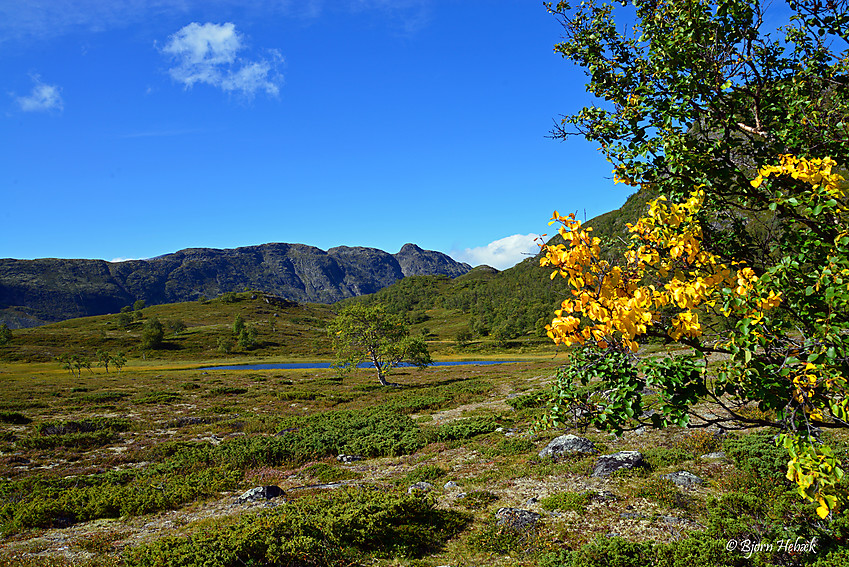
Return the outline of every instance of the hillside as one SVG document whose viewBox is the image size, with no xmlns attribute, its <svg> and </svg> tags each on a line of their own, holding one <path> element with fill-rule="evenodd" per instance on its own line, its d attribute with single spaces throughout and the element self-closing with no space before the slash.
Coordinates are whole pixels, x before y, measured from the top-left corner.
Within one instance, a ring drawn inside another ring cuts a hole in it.
<svg viewBox="0 0 849 567">
<path fill-rule="evenodd" d="M 441 274 L 453 277 L 466 273 L 471 267 L 438 252 L 425 250 L 408 243 L 395 255 L 373 248 L 341 246 L 326 251 L 301 244 L 274 243 L 233 249 L 192 248 L 148 260 L 137 260 L 113 263 L 100 260 L 41 259 L 33 260 L 0 259 L 0 321 L 12 328 L 28 327 L 79 317 L 116 313 L 123 307 L 140 300 L 152 305 L 211 298 L 226 292 L 254 289 L 301 303 L 332 303 L 348 297 L 372 293 L 407 276 Z"/>
<path fill-rule="evenodd" d="M 479 266 L 461 276 L 452 279 L 436 276 L 426 276 L 404 279 L 369 296 L 345 300 L 383 303 L 393 312 L 406 315 L 410 323 L 435 326 L 427 321 L 437 312 L 453 318 L 453 332 L 447 332 L 451 338 L 459 337 L 473 349 L 476 342 L 488 348 L 493 341 L 504 346 L 511 341 L 546 341 L 544 327 L 553 317 L 553 313 L 570 292 L 567 282 L 561 278 L 550 279 L 551 269 L 539 267 L 539 254 L 501 272 L 488 266 Z M 646 202 L 654 196 L 642 190 L 630 196 L 621 208 L 598 216 L 586 222 L 613 252 L 623 249 L 628 239 L 627 223 L 632 223 L 645 213 Z M 558 235 L 548 242 L 555 243 L 562 241 Z M 445 333 L 444 325 L 436 325 Z"/>
</svg>

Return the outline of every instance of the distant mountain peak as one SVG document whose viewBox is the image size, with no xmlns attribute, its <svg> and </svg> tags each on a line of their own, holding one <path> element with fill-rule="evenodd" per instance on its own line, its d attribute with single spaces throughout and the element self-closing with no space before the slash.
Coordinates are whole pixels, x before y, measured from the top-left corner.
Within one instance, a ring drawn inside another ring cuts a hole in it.
<svg viewBox="0 0 849 567">
<path fill-rule="evenodd" d="M 141 298 L 151 305 L 216 297 L 222 293 L 250 288 L 270 293 L 295 302 L 331 303 L 349 297 L 373 293 L 407 276 L 443 274 L 453 278 L 468 272 L 472 266 L 456 261 L 441 252 L 424 250 L 414 244 L 406 243 L 396 255 L 374 248 L 338 246 L 327 251 L 303 244 L 269 243 L 231 249 L 189 248 L 147 260 L 135 260 L 113 263 L 102 260 L 74 260 L 52 259 L 26 260 L 0 259 L 0 322 L 7 322 L 10 327 L 32 326 L 76 317 L 113 313 Z"/>
</svg>

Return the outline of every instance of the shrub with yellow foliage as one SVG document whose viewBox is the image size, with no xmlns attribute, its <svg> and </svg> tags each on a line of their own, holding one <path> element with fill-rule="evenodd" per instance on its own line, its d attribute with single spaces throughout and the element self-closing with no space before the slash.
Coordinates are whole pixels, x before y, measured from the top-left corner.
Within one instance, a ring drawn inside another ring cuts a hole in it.
<svg viewBox="0 0 849 567">
<path fill-rule="evenodd" d="M 721 425 L 726 428 L 769 426 L 781 429 L 781 440 L 790 457 L 787 477 L 798 484 L 800 494 L 819 503 L 818 514 L 824 517 L 846 497 L 841 465 L 831 449 L 817 440 L 820 428 L 849 428 L 847 386 L 849 274 L 849 209 L 846 197 L 847 184 L 833 159 L 805 159 L 783 154 L 778 165 L 763 166 L 750 185 L 769 192 L 776 209 L 792 209 L 799 225 L 829 228 L 804 234 L 803 241 L 778 250 L 772 264 L 759 272 L 741 261 L 725 259 L 705 247 L 702 228 L 705 193 L 700 187 L 679 203 L 661 197 L 649 203 L 647 215 L 629 227 L 631 242 L 618 265 L 603 259 L 601 241 L 572 216 L 553 215 L 565 244 L 547 245 L 540 265 L 554 267 L 551 276 L 569 279 L 572 297 L 565 299 L 546 331 L 555 343 L 583 347 L 573 355 L 572 367 L 561 372 L 553 421 L 562 421 L 569 407 L 579 406 L 586 421 L 616 431 L 647 424 L 658 426 L 691 424 L 693 405 L 706 399 L 723 409 L 723 415 L 700 416 L 697 425 Z M 686 350 L 660 358 L 640 358 L 640 341 L 652 336 L 679 343 Z M 585 385 L 595 376 L 615 387 L 605 400 L 582 397 L 572 385 L 579 382 Z M 740 409 L 752 401 L 775 418 L 755 417 Z M 658 391 L 658 401 L 644 405 L 643 390 Z M 709 370 L 706 358 L 719 354 L 716 366 Z M 643 418 L 650 408 L 656 413 Z"/>
</svg>

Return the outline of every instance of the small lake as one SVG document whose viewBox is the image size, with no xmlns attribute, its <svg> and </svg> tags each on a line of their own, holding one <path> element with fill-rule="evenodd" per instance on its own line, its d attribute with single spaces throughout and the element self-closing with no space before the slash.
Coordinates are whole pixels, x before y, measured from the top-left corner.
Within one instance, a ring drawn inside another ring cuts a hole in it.
<svg viewBox="0 0 849 567">
<path fill-rule="evenodd" d="M 228 366 L 211 366 L 199 368 L 201 370 L 261 370 L 284 369 L 326 369 L 331 367 L 332 363 L 328 362 L 315 362 L 311 363 L 283 363 L 261 364 L 230 365 Z M 489 360 L 485 361 L 440 361 L 431 363 L 429 366 L 454 366 L 477 365 L 490 365 L 516 363 L 520 361 L 496 361 Z M 360 368 L 373 368 L 372 363 L 364 363 L 359 365 Z M 402 364 L 397 367 L 413 367 L 412 365 Z"/>
</svg>

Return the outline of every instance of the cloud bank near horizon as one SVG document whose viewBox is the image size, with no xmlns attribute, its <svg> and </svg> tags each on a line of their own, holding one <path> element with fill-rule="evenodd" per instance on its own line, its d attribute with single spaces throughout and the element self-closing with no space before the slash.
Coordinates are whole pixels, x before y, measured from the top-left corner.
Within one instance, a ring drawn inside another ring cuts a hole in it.
<svg viewBox="0 0 849 567">
<path fill-rule="evenodd" d="M 452 251 L 450 255 L 458 261 L 465 262 L 473 266 L 484 264 L 491 266 L 499 270 L 503 270 L 511 267 L 523 260 L 538 253 L 540 249 L 536 242 L 540 235 L 534 234 L 515 234 L 494 241 L 484 246 Z"/>
</svg>

